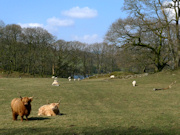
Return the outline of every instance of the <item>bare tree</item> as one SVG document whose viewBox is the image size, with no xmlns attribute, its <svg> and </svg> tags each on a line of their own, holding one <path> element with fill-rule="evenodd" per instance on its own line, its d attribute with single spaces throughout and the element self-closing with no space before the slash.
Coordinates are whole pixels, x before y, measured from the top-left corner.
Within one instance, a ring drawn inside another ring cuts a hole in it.
<svg viewBox="0 0 180 135">
<path fill-rule="evenodd" d="M 128 48 L 136 50 L 137 51 L 127 51 L 129 52 L 139 54 L 144 52 L 146 48 L 146 52 L 151 52 L 147 54 L 151 54 L 149 58 L 145 57 L 148 59 L 152 59 L 151 60 L 157 68 L 157 71 L 161 71 L 167 64 L 169 59 L 168 60 L 169 54 L 165 52 L 167 52 L 167 45 L 165 42 L 165 40 L 161 37 L 164 31 L 162 30 L 164 29 L 157 29 L 158 33 L 159 33 L 160 37 L 158 36 L 152 31 L 147 26 L 141 19 L 134 19 L 129 17 L 129 18 L 123 20 L 121 19 L 118 20 L 114 23 L 112 25 L 106 35 L 105 40 L 108 44 L 115 44 L 119 46 L 125 46 L 122 48 Z M 158 27 L 159 24 L 154 24 L 154 27 Z M 149 23 L 154 23 L 151 21 L 149 21 Z M 129 56 L 132 56 L 132 54 L 129 54 Z M 142 63 L 144 63 L 142 59 L 141 58 Z M 141 48 L 145 48 L 143 49 L 139 49 Z"/>
<path fill-rule="evenodd" d="M 179 14 L 180 9 L 179 4 L 179 0 L 173 0 L 169 1 L 163 0 L 151 0 L 147 1 L 135 0 L 137 1 L 132 0 L 128 0 L 124 2 L 124 10 L 129 11 L 131 17 L 140 19 L 146 27 L 158 37 L 160 41 L 165 40 L 168 44 L 169 53 L 171 57 L 172 69 L 177 68 L 179 63 L 180 36 L 179 33 Z M 175 25 L 176 31 L 174 34 L 176 36 L 172 36 L 173 25 Z"/>
</svg>

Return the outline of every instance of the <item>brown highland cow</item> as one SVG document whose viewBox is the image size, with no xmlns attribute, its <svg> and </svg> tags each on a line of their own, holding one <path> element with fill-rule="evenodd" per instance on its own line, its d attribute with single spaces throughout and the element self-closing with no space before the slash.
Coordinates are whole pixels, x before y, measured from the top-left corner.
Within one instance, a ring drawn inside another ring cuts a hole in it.
<svg viewBox="0 0 180 135">
<path fill-rule="evenodd" d="M 24 115 L 26 116 L 26 120 L 28 120 L 28 117 L 30 113 L 31 109 L 31 104 L 30 104 L 33 98 L 34 97 L 22 97 L 18 98 L 14 98 L 11 102 L 12 116 L 13 114 L 13 120 L 17 120 L 18 115 L 22 116 L 21 117 L 21 121 L 23 121 L 23 117 Z"/>
</svg>

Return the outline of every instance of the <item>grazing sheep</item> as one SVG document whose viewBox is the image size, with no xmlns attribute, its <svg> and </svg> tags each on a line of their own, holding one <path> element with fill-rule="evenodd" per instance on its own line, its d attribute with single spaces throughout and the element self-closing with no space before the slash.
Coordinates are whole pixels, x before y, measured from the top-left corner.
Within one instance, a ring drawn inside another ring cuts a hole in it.
<svg viewBox="0 0 180 135">
<path fill-rule="evenodd" d="M 57 80 L 53 80 L 55 81 L 51 84 L 54 86 L 59 86 L 59 84 Z"/>
<path fill-rule="evenodd" d="M 11 106 L 13 118 L 13 120 L 17 120 L 18 114 L 21 118 L 21 121 L 23 121 L 23 116 L 26 116 L 26 122 L 28 119 L 28 117 L 31 111 L 31 104 L 30 104 L 32 101 L 33 97 L 21 97 L 19 98 L 14 98 L 11 102 Z"/>
<path fill-rule="evenodd" d="M 136 83 L 135 79 L 132 83 L 132 84 L 135 88 L 136 85 Z"/>
<path fill-rule="evenodd" d="M 111 75 L 110 78 L 113 79 L 115 78 L 115 75 Z"/>
<path fill-rule="evenodd" d="M 53 103 L 45 105 L 44 105 L 39 108 L 38 112 L 38 116 L 42 115 L 47 116 L 55 116 L 60 114 L 59 108 L 59 104 L 61 103 Z"/>
<path fill-rule="evenodd" d="M 78 78 L 78 81 L 80 81 L 80 78 Z"/>
<path fill-rule="evenodd" d="M 71 81 L 71 77 L 69 75 L 68 80 Z"/>
</svg>

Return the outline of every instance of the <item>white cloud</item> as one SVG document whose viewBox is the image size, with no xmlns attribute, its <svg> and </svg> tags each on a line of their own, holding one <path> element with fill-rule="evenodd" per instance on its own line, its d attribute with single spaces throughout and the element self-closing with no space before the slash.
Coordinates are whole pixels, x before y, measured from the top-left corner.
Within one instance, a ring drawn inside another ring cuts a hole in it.
<svg viewBox="0 0 180 135">
<path fill-rule="evenodd" d="M 99 38 L 100 37 L 96 34 L 92 34 L 94 35 L 90 35 L 78 36 L 76 35 L 72 36 L 72 40 L 79 41 L 83 43 L 87 43 L 90 44 L 98 42 L 98 43 L 103 41 L 103 39 Z"/>
<path fill-rule="evenodd" d="M 45 29 L 49 31 L 51 33 L 55 35 L 58 35 L 59 31 L 59 28 L 62 27 L 66 27 L 74 25 L 74 21 L 69 19 L 61 19 L 54 17 L 47 19 L 47 26 L 46 24 Z"/>
<path fill-rule="evenodd" d="M 33 27 L 41 27 L 45 29 L 52 34 L 57 35 L 58 35 L 59 28 L 61 27 L 65 27 L 74 25 L 74 21 L 69 19 L 61 19 L 54 17 L 50 18 L 49 18 L 46 20 L 46 24 L 45 25 L 38 23 L 28 23 L 24 24 L 20 23 L 19 24 L 22 28 Z"/>
<path fill-rule="evenodd" d="M 57 27 L 66 26 L 70 26 L 74 25 L 74 21 L 72 20 L 61 19 L 54 17 L 47 19 L 47 25 L 54 26 L 59 26 Z"/>
<path fill-rule="evenodd" d="M 45 25 L 38 23 L 28 23 L 22 24 L 24 23 L 18 23 L 21 27 L 25 28 L 26 27 L 35 27 L 50 28 L 61 27 L 70 26 L 74 25 L 74 21 L 72 20 L 61 19 L 54 17 L 48 19 L 47 19 L 46 23 L 47 21 L 46 25 Z"/>
<path fill-rule="evenodd" d="M 25 28 L 30 27 L 44 27 L 44 25 L 43 24 L 35 23 L 25 23 L 27 24 L 18 23 L 21 27 Z"/>
<path fill-rule="evenodd" d="M 79 7 L 73 7 L 72 9 L 68 10 L 62 12 L 63 15 L 75 18 L 92 18 L 97 16 L 98 14 L 96 10 L 95 9 L 91 9 L 88 7 L 81 8 Z"/>
</svg>

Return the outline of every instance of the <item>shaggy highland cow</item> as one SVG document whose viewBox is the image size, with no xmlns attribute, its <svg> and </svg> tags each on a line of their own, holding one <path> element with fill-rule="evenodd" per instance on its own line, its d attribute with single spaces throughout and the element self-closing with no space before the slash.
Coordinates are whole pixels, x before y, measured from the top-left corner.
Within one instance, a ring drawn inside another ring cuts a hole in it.
<svg viewBox="0 0 180 135">
<path fill-rule="evenodd" d="M 28 117 L 30 113 L 31 109 L 31 104 L 30 104 L 33 98 L 34 97 L 22 97 L 18 98 L 14 98 L 11 102 L 12 116 L 13 114 L 13 120 L 17 120 L 18 115 L 22 116 L 21 117 L 21 121 L 23 121 L 23 117 L 24 115 L 26 116 L 26 120 L 28 120 Z"/>
<path fill-rule="evenodd" d="M 39 115 L 51 116 L 55 116 L 60 114 L 59 108 L 59 104 L 61 103 L 53 103 L 45 105 L 44 105 L 39 108 L 38 115 L 41 116 Z"/>
</svg>

